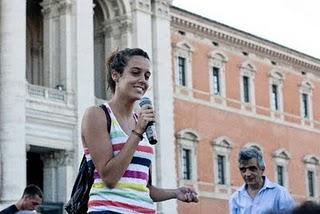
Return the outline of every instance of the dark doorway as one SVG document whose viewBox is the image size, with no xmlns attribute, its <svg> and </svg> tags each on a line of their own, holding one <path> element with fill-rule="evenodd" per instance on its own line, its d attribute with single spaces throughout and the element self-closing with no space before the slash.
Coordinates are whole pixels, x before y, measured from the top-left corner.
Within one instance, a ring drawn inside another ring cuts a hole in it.
<svg viewBox="0 0 320 214">
<path fill-rule="evenodd" d="M 27 152 L 27 184 L 33 184 L 38 185 L 43 191 L 43 162 L 40 157 L 40 155 L 39 153 L 31 152 Z"/>
</svg>

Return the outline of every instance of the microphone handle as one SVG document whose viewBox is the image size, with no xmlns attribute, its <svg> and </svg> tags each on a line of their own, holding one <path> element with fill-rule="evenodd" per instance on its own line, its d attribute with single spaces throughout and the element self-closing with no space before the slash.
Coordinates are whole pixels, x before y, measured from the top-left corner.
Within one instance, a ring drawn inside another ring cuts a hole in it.
<svg viewBox="0 0 320 214">
<path fill-rule="evenodd" d="M 155 126 L 156 125 L 152 124 L 148 126 L 146 130 L 146 135 L 150 144 L 155 145 L 157 142 L 158 141 L 157 138 L 155 127 Z"/>
</svg>

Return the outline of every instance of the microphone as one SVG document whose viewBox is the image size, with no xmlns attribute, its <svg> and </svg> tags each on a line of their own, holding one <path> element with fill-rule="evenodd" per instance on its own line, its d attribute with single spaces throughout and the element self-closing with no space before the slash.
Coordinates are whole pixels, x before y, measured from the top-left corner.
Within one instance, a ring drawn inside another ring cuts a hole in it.
<svg viewBox="0 0 320 214">
<path fill-rule="evenodd" d="M 157 143 L 158 139 L 157 138 L 156 130 L 154 122 L 149 122 L 146 129 L 146 135 L 149 142 L 149 143 L 153 145 Z M 151 100 L 147 97 L 142 97 L 140 101 L 139 106 L 142 107 L 146 105 L 152 105 L 152 104 Z"/>
</svg>

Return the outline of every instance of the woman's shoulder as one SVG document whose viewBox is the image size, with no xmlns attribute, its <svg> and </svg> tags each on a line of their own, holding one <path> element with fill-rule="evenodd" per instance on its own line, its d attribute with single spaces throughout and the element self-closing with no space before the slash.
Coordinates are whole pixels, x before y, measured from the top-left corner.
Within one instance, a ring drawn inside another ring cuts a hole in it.
<svg viewBox="0 0 320 214">
<path fill-rule="evenodd" d="M 105 114 L 101 107 L 95 106 L 91 106 L 87 108 L 84 113 L 83 120 L 84 121 L 102 122 L 104 122 L 105 124 L 106 120 L 104 114 Z"/>
</svg>

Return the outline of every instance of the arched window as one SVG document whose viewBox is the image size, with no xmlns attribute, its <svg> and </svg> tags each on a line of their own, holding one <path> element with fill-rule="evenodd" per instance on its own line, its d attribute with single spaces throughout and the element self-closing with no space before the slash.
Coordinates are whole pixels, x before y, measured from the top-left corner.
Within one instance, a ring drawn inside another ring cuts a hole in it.
<svg viewBox="0 0 320 214">
<path fill-rule="evenodd" d="M 225 64 L 227 61 L 227 59 L 222 53 L 218 52 L 213 52 L 209 54 L 209 78 L 210 94 L 214 96 L 220 97 L 224 97 L 226 96 L 225 77 Z"/>
<path fill-rule="evenodd" d="M 254 82 L 256 69 L 251 63 L 247 62 L 244 62 L 240 68 L 240 91 L 242 106 L 242 108 L 245 108 L 246 106 L 250 106 L 252 107 L 251 110 L 255 111 L 255 107 L 254 109 L 255 103 L 255 87 Z"/>
<path fill-rule="evenodd" d="M 319 158 L 318 158 L 314 155 L 306 155 L 303 159 L 305 166 L 305 177 L 306 189 L 307 197 L 313 199 L 311 198 L 316 198 L 319 196 L 318 183 L 318 176 L 317 172 L 319 167 Z"/>
<path fill-rule="evenodd" d="M 185 129 L 180 131 L 176 134 L 179 162 L 179 177 L 180 182 L 184 183 L 187 182 L 193 182 L 197 180 L 197 144 L 199 141 L 199 135 L 193 130 L 189 129 Z"/>
<path fill-rule="evenodd" d="M 178 86 L 186 87 L 187 88 L 192 89 L 192 57 L 193 49 L 191 45 L 186 42 L 180 42 L 174 47 L 175 55 L 175 71 L 176 69 L 175 76 L 175 84 Z"/>
<path fill-rule="evenodd" d="M 277 116 L 277 113 L 282 113 L 283 111 L 283 93 L 282 88 L 283 90 L 283 85 L 284 77 L 282 73 L 278 71 L 274 71 L 274 70 L 269 73 L 269 91 L 270 103 L 270 107 L 272 114 L 273 118 Z M 281 115 L 281 120 L 283 117 L 283 115 Z"/>
<path fill-rule="evenodd" d="M 288 173 L 288 162 L 290 159 L 290 154 L 284 149 L 279 149 L 274 152 L 273 151 L 274 169 L 275 181 L 277 181 L 279 185 L 281 185 L 287 188 L 289 188 Z"/>
<path fill-rule="evenodd" d="M 300 85 L 300 109 L 303 125 L 305 125 L 305 121 L 312 121 L 313 115 L 312 101 L 312 97 L 313 85 L 308 81 L 303 81 Z"/>
<path fill-rule="evenodd" d="M 230 186 L 231 184 L 230 163 L 230 153 L 232 149 L 232 141 L 227 137 L 223 136 L 216 139 L 214 139 L 212 144 L 214 153 L 213 155 L 214 165 L 214 176 L 215 184 L 218 185 L 223 185 Z"/>
</svg>

